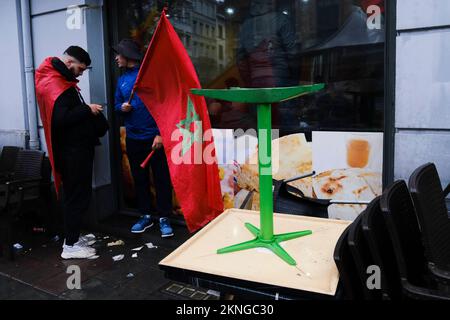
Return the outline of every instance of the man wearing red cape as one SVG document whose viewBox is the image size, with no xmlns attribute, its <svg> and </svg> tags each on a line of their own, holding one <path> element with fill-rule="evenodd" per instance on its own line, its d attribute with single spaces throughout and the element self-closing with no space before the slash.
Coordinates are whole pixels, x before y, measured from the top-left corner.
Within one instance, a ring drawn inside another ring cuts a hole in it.
<svg viewBox="0 0 450 320">
<path fill-rule="evenodd" d="M 36 92 L 41 118 L 44 128 L 48 154 L 52 167 L 56 191 L 59 197 L 62 183 L 62 197 L 64 216 L 65 239 L 61 256 L 64 259 L 79 258 L 88 258 L 96 254 L 95 250 L 87 245 L 87 240 L 80 236 L 80 232 L 83 214 L 87 211 L 91 199 L 94 150 L 95 146 L 100 144 L 99 137 L 104 136 L 108 129 L 108 124 L 102 113 L 102 106 L 95 104 L 86 104 L 77 85 L 78 79 L 92 62 L 88 53 L 80 47 L 71 46 L 64 53 L 62 57 L 47 57 L 36 71 L 35 78 Z"/>
</svg>

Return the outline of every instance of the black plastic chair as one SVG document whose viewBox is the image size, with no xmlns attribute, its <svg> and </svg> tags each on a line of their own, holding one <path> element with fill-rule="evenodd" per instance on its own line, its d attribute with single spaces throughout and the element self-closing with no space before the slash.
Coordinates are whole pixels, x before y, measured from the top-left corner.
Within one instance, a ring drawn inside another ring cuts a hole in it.
<svg viewBox="0 0 450 320">
<path fill-rule="evenodd" d="M 401 282 L 402 287 L 405 297 L 415 299 L 450 299 L 450 295 L 436 289 L 436 285 L 429 276 L 424 250 L 421 240 L 421 235 L 417 218 L 414 209 L 413 203 L 408 189 L 404 181 L 397 181 L 383 193 L 380 204 L 393 247 Z"/>
<path fill-rule="evenodd" d="M 2 256 L 10 260 L 14 260 L 14 250 L 13 246 L 14 234 L 13 230 L 14 220 L 17 215 L 21 211 L 23 202 L 23 189 L 19 186 L 10 186 L 4 190 L 6 191 L 0 195 L 1 206 L 0 207 L 0 244 Z"/>
<path fill-rule="evenodd" d="M 20 147 L 10 146 L 4 146 L 1 153 L 0 158 L 0 181 L 9 179 L 12 174 L 13 174 L 14 168 L 19 150 L 21 150 L 21 148 Z"/>
<path fill-rule="evenodd" d="M 348 238 L 348 243 L 356 268 L 363 294 L 366 300 L 382 300 L 382 293 L 380 289 L 369 289 L 367 282 L 369 275 L 367 272 L 369 266 L 376 265 L 371 254 L 370 249 L 362 230 L 362 220 L 365 214 L 365 210 L 354 220 L 350 227 Z"/>
<path fill-rule="evenodd" d="M 17 155 L 16 162 L 14 167 L 14 171 L 13 180 L 17 181 L 24 180 L 41 179 L 42 162 L 43 163 L 45 153 L 43 151 L 35 150 L 20 150 Z"/>
<path fill-rule="evenodd" d="M 416 210 L 422 229 L 423 242 L 425 246 L 425 250 L 428 261 L 430 262 L 429 267 L 434 276 L 445 283 L 450 283 L 450 220 L 448 217 L 448 213 L 445 200 L 445 196 L 438 173 L 434 164 L 428 163 L 416 169 L 411 176 L 409 182 L 409 186 Z"/>
<path fill-rule="evenodd" d="M 374 264 L 380 268 L 381 276 L 381 289 L 384 299 L 397 300 L 401 299 L 402 295 L 402 289 L 400 280 L 400 276 L 397 265 L 395 255 L 392 244 L 380 206 L 380 201 L 381 197 L 376 197 L 371 203 L 365 211 L 365 213 L 362 219 L 362 229 L 370 250 L 371 255 L 373 258 Z"/>
<path fill-rule="evenodd" d="M 45 153 L 43 151 L 35 150 L 20 150 L 17 156 L 16 163 L 14 169 L 14 173 L 11 180 L 7 182 L 10 185 L 20 185 L 24 190 L 24 200 L 28 201 L 31 200 L 38 199 L 42 180 L 42 171 Z"/>
<path fill-rule="evenodd" d="M 336 265 L 340 275 L 339 284 L 343 290 L 343 295 L 345 299 L 350 300 L 363 300 L 363 288 L 361 287 L 360 280 L 358 276 L 358 272 L 349 247 L 348 244 L 348 237 L 351 225 L 344 230 L 336 244 L 333 256 Z"/>
<path fill-rule="evenodd" d="M 297 215 L 316 217 L 323 218 L 328 218 L 328 212 L 329 200 L 314 199 L 306 197 L 304 195 L 300 190 L 287 184 L 287 180 L 281 181 L 274 180 L 274 191 L 273 195 L 274 199 L 274 212 L 281 213 L 285 213 Z"/>
<path fill-rule="evenodd" d="M 14 238 L 14 224 L 22 212 L 29 209 L 42 209 L 47 210 L 46 204 L 41 196 L 42 188 L 42 173 L 44 166 L 44 152 L 36 150 L 19 150 L 14 168 L 14 171 L 9 180 L 0 184 L 0 218 L 4 234 L 1 240 L 4 246 L 3 250 L 10 259 L 14 258 L 11 249 Z"/>
<path fill-rule="evenodd" d="M 362 201 L 347 201 L 328 199 L 318 199 L 305 196 L 302 191 L 288 184 L 290 182 L 312 176 L 316 173 L 311 171 L 311 173 L 283 180 L 279 180 L 273 179 L 274 190 L 273 194 L 274 212 L 283 213 L 322 218 L 329 218 L 328 211 L 328 207 L 333 204 L 368 204 L 368 202 Z"/>
</svg>

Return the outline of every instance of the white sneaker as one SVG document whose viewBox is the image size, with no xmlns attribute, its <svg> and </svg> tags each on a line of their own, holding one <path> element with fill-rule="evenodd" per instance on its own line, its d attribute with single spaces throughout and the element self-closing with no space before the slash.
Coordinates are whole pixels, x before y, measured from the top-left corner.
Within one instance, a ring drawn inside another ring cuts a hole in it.
<svg viewBox="0 0 450 320">
<path fill-rule="evenodd" d="M 88 247 L 84 247 L 74 244 L 75 245 L 71 246 L 64 245 L 63 250 L 61 257 L 64 259 L 83 259 L 91 257 L 95 255 L 96 253 L 95 249 Z"/>
<path fill-rule="evenodd" d="M 89 247 L 97 242 L 95 241 L 97 240 L 92 239 L 94 238 L 84 236 L 80 236 L 78 241 L 73 245 L 76 245 L 82 247 Z M 64 240 L 62 248 L 63 246 L 63 249 L 66 244 L 66 240 Z"/>
<path fill-rule="evenodd" d="M 93 237 L 90 235 L 83 235 L 85 236 L 80 236 L 78 242 L 74 244 L 76 244 L 82 246 L 90 246 L 96 243 L 96 239 L 94 235 Z"/>
</svg>

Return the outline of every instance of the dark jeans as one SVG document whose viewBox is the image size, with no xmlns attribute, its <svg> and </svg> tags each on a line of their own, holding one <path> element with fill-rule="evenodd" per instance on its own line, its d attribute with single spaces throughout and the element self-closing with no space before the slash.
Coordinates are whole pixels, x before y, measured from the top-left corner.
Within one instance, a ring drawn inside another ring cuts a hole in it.
<svg viewBox="0 0 450 320">
<path fill-rule="evenodd" d="M 148 165 L 144 170 L 140 165 L 146 159 L 152 149 L 153 139 L 149 140 L 139 140 L 127 138 L 126 140 L 127 152 L 134 181 L 139 212 L 143 214 L 150 214 L 151 208 L 151 201 L 149 173 L 149 169 Z M 152 169 L 156 194 L 156 198 L 157 212 L 160 217 L 167 217 L 172 211 L 172 189 L 169 171 L 164 150 L 162 148 L 155 151 L 149 163 Z"/>
<path fill-rule="evenodd" d="M 64 222 L 66 245 L 73 245 L 79 239 L 83 215 L 89 208 L 92 192 L 92 181 L 94 150 L 94 146 L 90 147 L 68 148 L 61 152 L 60 159 L 60 164 L 63 187 L 63 194 L 62 198 L 64 214 Z"/>
</svg>

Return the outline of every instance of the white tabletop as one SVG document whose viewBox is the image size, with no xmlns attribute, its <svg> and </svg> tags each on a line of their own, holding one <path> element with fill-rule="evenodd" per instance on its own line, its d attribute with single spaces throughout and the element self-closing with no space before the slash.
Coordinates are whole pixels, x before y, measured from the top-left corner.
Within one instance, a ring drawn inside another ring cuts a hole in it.
<svg viewBox="0 0 450 320">
<path fill-rule="evenodd" d="M 306 230 L 312 230 L 312 235 L 307 236 L 281 243 L 283 247 L 297 262 L 297 266 L 289 265 L 274 254 L 266 249 L 259 248 L 224 254 L 216 254 L 217 249 L 253 239 L 252 234 L 245 228 L 244 223 L 249 222 L 259 228 L 259 212 L 236 209 L 229 209 L 222 214 L 160 262 L 160 265 L 222 276 L 288 288 L 313 292 L 328 295 L 334 295 L 338 284 L 339 276 L 333 257 L 334 248 L 341 234 L 351 222 L 347 221 L 316 218 L 295 215 L 279 214 L 274 214 L 274 222 L 275 234 Z"/>
</svg>

